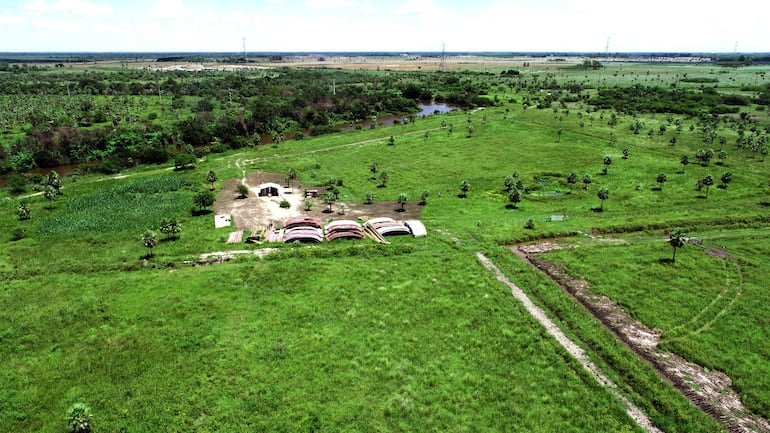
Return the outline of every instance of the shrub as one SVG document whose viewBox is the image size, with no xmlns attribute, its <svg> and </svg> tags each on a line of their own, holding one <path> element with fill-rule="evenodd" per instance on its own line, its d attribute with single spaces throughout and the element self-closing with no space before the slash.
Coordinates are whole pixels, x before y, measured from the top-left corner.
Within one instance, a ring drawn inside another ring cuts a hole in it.
<svg viewBox="0 0 770 433">
<path fill-rule="evenodd" d="M 17 173 L 11 173 L 8 178 L 8 184 L 9 192 L 13 195 L 18 195 L 24 193 L 26 190 L 27 180 L 25 176 L 21 174 Z"/>
<path fill-rule="evenodd" d="M 12 230 L 10 236 L 10 240 L 15 242 L 16 241 L 23 239 L 25 235 L 25 233 L 24 229 L 20 228 L 17 227 Z"/>
<path fill-rule="evenodd" d="M 285 199 L 283 199 L 280 203 L 280 207 L 283 208 L 287 209 L 291 207 L 291 205 L 289 201 Z"/>
<path fill-rule="evenodd" d="M 535 224 L 533 219 L 529 218 L 525 223 L 524 228 L 527 229 L 533 229 L 535 228 Z"/>
<path fill-rule="evenodd" d="M 203 146 L 205 147 L 200 147 L 195 149 L 194 152 L 195 157 L 201 159 L 208 155 L 211 151 L 212 149 L 207 146 Z"/>
<path fill-rule="evenodd" d="M 88 433 L 92 431 L 91 423 L 92 415 L 90 407 L 83 403 L 74 403 L 67 411 L 67 424 L 71 433 Z"/>
<path fill-rule="evenodd" d="M 239 198 L 245 198 L 249 195 L 249 190 L 247 186 L 241 183 L 238 183 L 236 187 L 236 191 L 239 195 Z"/>
<path fill-rule="evenodd" d="M 178 153 L 174 158 L 174 168 L 177 170 L 183 170 L 189 168 L 194 168 L 195 163 L 196 159 L 195 155 L 186 153 Z"/>
<path fill-rule="evenodd" d="M 30 208 L 26 201 L 20 201 L 17 207 L 17 211 L 18 219 L 21 220 L 26 220 L 30 219 L 30 212 L 31 214 Z"/>
</svg>

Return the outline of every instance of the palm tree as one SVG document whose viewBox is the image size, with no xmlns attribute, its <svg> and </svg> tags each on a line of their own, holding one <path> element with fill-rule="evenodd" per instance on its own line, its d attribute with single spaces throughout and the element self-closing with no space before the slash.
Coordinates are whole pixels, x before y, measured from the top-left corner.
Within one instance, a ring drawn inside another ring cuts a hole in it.
<svg viewBox="0 0 770 433">
<path fill-rule="evenodd" d="M 724 149 L 720 149 L 718 152 L 718 156 L 719 162 L 718 160 L 717 165 L 722 165 L 724 164 L 724 160 L 726 159 L 728 155 L 726 151 Z"/>
<path fill-rule="evenodd" d="M 382 172 L 379 177 L 381 187 L 385 187 L 389 178 L 388 174 L 386 172 Z"/>
<path fill-rule="evenodd" d="M 370 191 L 369 191 L 366 193 L 365 204 L 372 204 L 375 197 L 375 196 L 374 192 Z"/>
<path fill-rule="evenodd" d="M 397 201 L 400 206 L 400 210 L 403 211 L 404 211 L 405 204 L 407 203 L 408 198 L 406 194 L 404 193 L 400 193 L 398 197 Z"/>
<path fill-rule="evenodd" d="M 510 175 L 505 178 L 504 183 L 505 189 L 503 190 L 507 192 L 513 189 L 513 188 L 516 183 L 516 178 Z"/>
<path fill-rule="evenodd" d="M 708 197 L 709 188 L 714 182 L 714 176 L 710 174 L 706 174 L 708 175 L 705 175 L 701 182 L 705 187 L 706 185 L 706 197 Z"/>
<path fill-rule="evenodd" d="M 676 253 L 678 248 L 680 248 L 684 246 L 686 242 L 685 241 L 686 234 L 683 230 L 679 229 L 674 229 L 669 235 L 669 244 L 672 246 L 673 250 L 672 262 L 675 262 Z"/>
<path fill-rule="evenodd" d="M 209 184 L 210 182 L 210 189 L 214 191 L 214 183 L 218 180 L 218 176 L 216 174 L 213 170 L 210 170 L 207 175 L 206 179 Z"/>
<path fill-rule="evenodd" d="M 600 206 L 599 210 L 603 212 L 603 204 L 604 200 L 608 199 L 609 196 L 609 192 L 607 187 L 603 186 L 602 185 L 597 192 L 597 196 L 600 200 Z"/>
<path fill-rule="evenodd" d="M 720 178 L 723 184 L 723 188 L 727 188 L 727 186 L 732 180 L 732 174 L 729 172 L 724 172 Z"/>
<path fill-rule="evenodd" d="M 509 201 L 512 205 L 515 210 L 518 206 L 518 203 L 521 202 L 521 193 L 518 189 L 514 189 L 509 193 L 508 197 Z"/>
<path fill-rule="evenodd" d="M 54 188 L 58 191 L 60 190 L 61 186 L 61 179 L 59 175 L 55 170 L 51 170 L 48 174 L 45 179 L 45 185 L 50 186 Z"/>
<path fill-rule="evenodd" d="M 327 213 L 331 213 L 333 204 L 335 203 L 337 199 L 334 193 L 330 191 L 327 191 L 323 196 L 323 201 L 328 207 L 327 209 Z"/>
<path fill-rule="evenodd" d="M 592 177 L 590 174 L 586 174 L 582 177 L 582 181 L 584 184 L 584 189 L 587 189 L 589 184 L 593 183 L 592 182 Z"/>
<path fill-rule="evenodd" d="M 143 234 L 141 238 L 142 240 L 142 244 L 149 249 L 148 257 L 151 257 L 153 255 L 152 250 L 157 244 L 157 238 L 154 232 L 148 229 Z"/>
<path fill-rule="evenodd" d="M 680 163 L 682 166 L 682 175 L 683 173 L 684 175 L 686 166 L 690 163 L 688 155 L 685 154 L 680 157 Z"/>
<path fill-rule="evenodd" d="M 52 201 L 59 195 L 59 191 L 54 186 L 50 185 L 45 185 L 43 193 L 45 197 L 49 202 L 49 204 L 48 209 L 52 208 Z"/>
<path fill-rule="evenodd" d="M 291 167 L 288 171 L 286 177 L 289 187 L 291 187 L 291 182 L 297 179 L 298 179 L 298 174 L 295 168 Z"/>
<path fill-rule="evenodd" d="M 608 170 L 608 168 L 611 164 L 612 163 L 612 159 L 610 155 L 606 155 L 603 160 L 603 165 L 604 163 L 605 167 L 603 171 L 604 174 L 607 174 Z"/>
<path fill-rule="evenodd" d="M 373 180 L 376 179 L 376 175 L 379 170 L 379 168 L 377 162 L 372 162 L 370 165 L 369 169 L 372 174 L 372 178 Z"/>
<path fill-rule="evenodd" d="M 467 193 L 470 187 L 470 185 L 468 181 L 466 180 L 462 180 L 460 186 L 461 191 L 462 193 L 462 197 L 467 197 Z"/>
<path fill-rule="evenodd" d="M 426 189 L 422 191 L 419 204 L 424 205 L 427 203 L 427 199 L 429 195 L 429 191 L 430 190 Z"/>
<path fill-rule="evenodd" d="M 665 173 L 661 173 L 657 176 L 656 180 L 660 185 L 659 189 L 662 190 L 663 184 L 667 181 L 667 177 Z"/>
</svg>

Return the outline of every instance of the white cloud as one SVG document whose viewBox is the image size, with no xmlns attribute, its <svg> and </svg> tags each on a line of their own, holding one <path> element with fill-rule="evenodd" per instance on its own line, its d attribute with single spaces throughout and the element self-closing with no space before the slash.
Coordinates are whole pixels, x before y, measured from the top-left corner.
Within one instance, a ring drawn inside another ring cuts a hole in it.
<svg viewBox="0 0 770 433">
<path fill-rule="evenodd" d="M 149 15 L 151 18 L 162 19 L 186 19 L 191 17 L 192 13 L 189 9 L 185 7 L 182 0 L 159 0 L 154 4 L 150 10 Z"/>
<path fill-rule="evenodd" d="M 354 6 L 354 2 L 350 0 L 307 0 L 303 3 L 305 7 L 311 9 L 336 9 Z"/>
<path fill-rule="evenodd" d="M 26 22 L 27 21 L 25 17 L 21 16 L 13 15 L 0 15 L 0 25 L 11 25 L 22 24 Z"/>
<path fill-rule="evenodd" d="M 376 12 L 377 8 L 370 3 L 363 3 L 360 8 L 362 13 L 369 14 Z"/>
<path fill-rule="evenodd" d="M 46 0 L 35 0 L 25 6 L 27 10 L 36 15 L 52 13 L 60 13 L 81 16 L 86 16 L 91 17 L 108 15 L 112 14 L 112 9 L 106 5 L 102 5 L 83 0 L 62 0 L 51 2 L 50 3 Z"/>
<path fill-rule="evenodd" d="M 396 15 L 408 15 L 412 14 L 421 15 L 428 15 L 435 11 L 436 7 L 431 0 L 410 0 L 405 3 L 401 4 L 395 11 Z"/>
</svg>

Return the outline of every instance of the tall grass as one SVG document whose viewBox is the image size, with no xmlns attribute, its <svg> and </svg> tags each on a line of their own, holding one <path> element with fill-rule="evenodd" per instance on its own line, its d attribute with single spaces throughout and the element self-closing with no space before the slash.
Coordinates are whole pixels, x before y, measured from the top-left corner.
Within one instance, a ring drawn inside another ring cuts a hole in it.
<svg viewBox="0 0 770 433">
<path fill-rule="evenodd" d="M 191 184 L 185 179 L 177 176 L 167 175 L 136 180 L 126 184 L 77 196 L 65 201 L 49 216 L 43 219 L 38 226 L 38 234 L 42 236 L 67 236 L 93 234 L 132 232 L 157 225 L 159 221 L 179 214 L 192 206 L 191 194 L 183 190 Z"/>
</svg>

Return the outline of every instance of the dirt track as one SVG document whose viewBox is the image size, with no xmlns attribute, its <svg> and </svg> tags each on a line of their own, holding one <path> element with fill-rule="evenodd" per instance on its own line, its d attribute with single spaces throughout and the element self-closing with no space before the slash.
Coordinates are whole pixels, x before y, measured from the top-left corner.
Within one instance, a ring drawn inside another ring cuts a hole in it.
<svg viewBox="0 0 770 433">
<path fill-rule="evenodd" d="M 601 372 L 580 347 L 570 340 L 566 336 L 547 316 L 544 312 L 531 301 L 522 290 L 516 286 L 486 257 L 482 253 L 477 253 L 478 260 L 490 271 L 494 274 L 498 280 L 510 288 L 513 295 L 523 304 L 526 309 L 565 349 L 587 369 L 596 380 L 611 392 L 623 403 L 629 416 L 637 422 L 645 431 L 663 433 L 655 427 L 645 414 L 619 392 L 617 385 Z"/>
<path fill-rule="evenodd" d="M 750 433 L 755 432 L 770 432 L 770 423 L 764 418 L 750 415 L 743 406 L 739 397 L 731 387 L 731 379 L 723 373 L 716 371 L 709 371 L 670 352 L 659 350 L 658 345 L 661 330 L 651 329 L 632 318 L 618 305 L 608 298 L 590 293 L 586 281 L 575 279 L 568 275 L 562 267 L 546 260 L 538 258 L 537 255 L 560 248 L 557 244 L 549 241 L 540 244 L 512 247 L 513 252 L 557 283 L 567 292 L 573 296 L 592 314 L 614 333 L 630 348 L 654 367 L 660 374 L 671 382 L 696 405 L 722 423 L 732 432 Z"/>
</svg>

